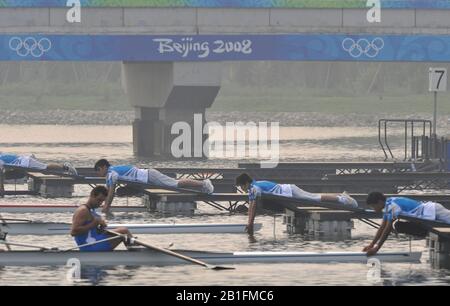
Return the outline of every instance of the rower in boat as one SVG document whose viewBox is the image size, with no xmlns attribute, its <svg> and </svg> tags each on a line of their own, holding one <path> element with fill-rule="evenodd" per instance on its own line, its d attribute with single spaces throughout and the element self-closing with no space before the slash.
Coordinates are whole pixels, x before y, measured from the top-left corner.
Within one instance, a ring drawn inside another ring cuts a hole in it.
<svg viewBox="0 0 450 306">
<path fill-rule="evenodd" d="M 107 159 L 100 159 L 95 164 L 94 168 L 98 175 L 102 176 L 106 176 L 106 185 L 108 189 L 108 196 L 102 211 L 107 214 L 110 214 L 111 206 L 114 196 L 118 179 L 143 183 L 148 183 L 163 187 L 178 188 L 189 188 L 189 187 L 202 189 L 203 193 L 212 194 L 214 190 L 214 187 L 209 179 L 201 181 L 197 180 L 185 179 L 177 180 L 161 173 L 154 169 L 142 169 L 129 165 L 111 166 Z"/>
<path fill-rule="evenodd" d="M 70 163 L 66 162 L 62 165 L 58 164 L 46 164 L 37 160 L 34 155 L 24 155 L 8 154 L 4 154 L 0 153 L 0 197 L 4 192 L 4 176 L 5 166 L 16 166 L 26 168 L 32 170 L 47 170 L 61 172 L 66 172 L 71 175 L 77 175 L 77 171 Z"/>
<path fill-rule="evenodd" d="M 305 191 L 293 184 L 279 184 L 269 181 L 256 181 L 246 173 L 243 173 L 236 178 L 236 186 L 240 187 L 243 191 L 247 190 L 249 197 L 249 216 L 248 220 L 247 231 L 250 235 L 253 234 L 253 228 L 256 212 L 256 197 L 262 193 L 266 193 L 305 200 L 313 201 L 318 203 L 323 202 L 334 202 L 354 208 L 358 207 L 357 201 L 351 197 L 345 192 L 341 194 L 318 194 Z"/>
<path fill-rule="evenodd" d="M 125 242 L 122 237 L 116 236 L 117 239 L 111 240 L 114 236 L 103 231 L 106 226 L 106 221 L 94 211 L 99 208 L 104 202 L 108 194 L 107 188 L 103 186 L 97 186 L 91 190 L 90 196 L 86 204 L 82 205 L 74 212 L 71 230 L 71 236 L 73 236 L 78 246 L 80 246 L 80 251 L 92 252 L 105 251 L 112 251 L 123 241 Z M 119 227 L 113 230 L 120 234 L 131 237 L 131 234 L 126 227 Z"/>
<path fill-rule="evenodd" d="M 414 217 L 425 220 L 436 221 L 450 224 L 450 211 L 440 204 L 435 202 L 422 202 L 406 197 L 386 197 L 382 192 L 372 192 L 368 196 L 366 202 L 370 206 L 378 213 L 383 213 L 383 221 L 372 242 L 362 250 L 370 256 L 377 253 L 383 245 L 391 232 L 393 227 L 393 222 L 398 219 L 401 215 Z"/>
</svg>

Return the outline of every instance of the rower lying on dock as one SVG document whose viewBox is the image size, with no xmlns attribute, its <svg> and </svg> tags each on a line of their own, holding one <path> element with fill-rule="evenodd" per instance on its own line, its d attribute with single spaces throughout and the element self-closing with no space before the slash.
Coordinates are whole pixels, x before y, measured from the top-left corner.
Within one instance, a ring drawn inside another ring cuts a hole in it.
<svg viewBox="0 0 450 306">
<path fill-rule="evenodd" d="M 257 181 L 250 177 L 247 173 L 243 173 L 236 178 L 236 186 L 240 187 L 243 191 L 247 190 L 249 197 L 249 209 L 248 214 L 249 214 L 247 230 L 249 234 L 253 234 L 253 228 L 256 212 L 256 197 L 263 193 L 298 199 L 311 201 L 316 203 L 325 202 L 329 202 L 336 203 L 353 208 L 359 207 L 357 201 L 352 198 L 347 194 L 345 192 L 341 194 L 329 194 L 325 195 L 306 192 L 294 184 L 279 184 L 269 181 Z"/>
<path fill-rule="evenodd" d="M 14 166 L 22 168 L 26 170 L 47 170 L 64 173 L 64 172 L 73 175 L 77 175 L 77 171 L 70 163 L 66 162 L 62 165 L 58 164 L 46 164 L 37 160 L 34 155 L 26 155 L 4 154 L 0 153 L 0 198 L 4 193 L 4 176 L 3 174 L 7 166 Z"/>
<path fill-rule="evenodd" d="M 100 159 L 95 164 L 94 168 L 99 176 L 106 176 L 106 185 L 108 189 L 108 196 L 102 211 L 107 214 L 110 213 L 112 201 L 113 201 L 117 183 L 120 180 L 124 180 L 139 183 L 148 183 L 162 187 L 177 188 L 197 188 L 203 192 L 211 195 L 214 191 L 214 187 L 209 179 L 203 181 L 187 179 L 177 180 L 161 173 L 154 169 L 142 169 L 129 165 L 110 166 L 112 165 L 105 159 Z"/>
<path fill-rule="evenodd" d="M 448 210 L 439 203 L 431 202 L 421 202 L 405 197 L 391 197 L 387 198 L 383 193 L 377 192 L 371 192 L 366 200 L 367 204 L 374 208 L 377 213 L 383 213 L 383 221 L 372 242 L 362 250 L 369 255 L 373 255 L 377 253 L 383 245 L 391 232 L 393 227 L 393 222 L 403 216 L 410 216 L 419 219 L 441 222 L 446 224 L 450 224 L 450 210 Z"/>
<path fill-rule="evenodd" d="M 93 252 L 104 251 L 113 251 L 124 240 L 119 236 L 112 240 L 110 239 L 116 236 L 103 232 L 107 225 L 105 220 L 94 211 L 104 203 L 109 191 L 103 186 L 98 186 L 93 188 L 87 203 L 79 207 L 74 213 L 71 231 L 71 234 L 74 238 L 81 251 Z M 117 233 L 131 237 L 131 234 L 127 228 L 123 227 L 121 227 L 114 229 Z"/>
</svg>

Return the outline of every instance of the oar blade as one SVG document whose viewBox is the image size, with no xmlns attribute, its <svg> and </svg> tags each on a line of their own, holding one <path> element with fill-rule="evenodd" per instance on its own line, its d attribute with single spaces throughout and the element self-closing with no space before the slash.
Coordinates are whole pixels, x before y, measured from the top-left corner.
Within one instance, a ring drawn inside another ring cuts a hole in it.
<svg viewBox="0 0 450 306">
<path fill-rule="evenodd" d="M 218 271 L 221 270 L 232 270 L 236 269 L 234 267 L 224 266 L 214 266 L 208 265 L 207 268 L 210 269 Z"/>
</svg>

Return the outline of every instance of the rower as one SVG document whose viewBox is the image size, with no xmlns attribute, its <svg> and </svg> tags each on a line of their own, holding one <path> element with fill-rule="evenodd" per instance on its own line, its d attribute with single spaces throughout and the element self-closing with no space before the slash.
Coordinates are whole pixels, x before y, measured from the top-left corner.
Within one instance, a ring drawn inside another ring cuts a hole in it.
<svg viewBox="0 0 450 306">
<path fill-rule="evenodd" d="M 113 235 L 104 233 L 102 229 L 106 228 L 106 221 L 94 211 L 95 209 L 101 206 L 105 200 L 108 194 L 108 190 L 103 186 L 98 186 L 93 188 L 87 203 L 77 208 L 73 216 L 71 232 L 71 236 L 73 236 L 78 246 L 80 246 L 93 243 L 113 237 Z M 104 241 L 88 246 L 80 247 L 80 251 L 94 252 L 97 251 L 113 251 L 124 239 L 117 239 L 115 240 Z M 116 232 L 131 237 L 131 234 L 126 227 L 120 227 L 113 230 Z"/>
<path fill-rule="evenodd" d="M 15 166 L 32 169 L 39 170 L 45 170 L 61 172 L 66 172 L 71 175 L 77 175 L 77 171 L 70 163 L 66 162 L 62 165 L 58 164 L 46 164 L 37 160 L 34 155 L 24 155 L 8 154 L 4 154 L 0 153 L 0 195 L 4 193 L 4 188 L 5 166 Z"/>
<path fill-rule="evenodd" d="M 450 224 L 450 211 L 440 204 L 435 202 L 420 202 L 410 198 L 404 197 L 391 197 L 387 198 L 383 193 L 377 192 L 371 192 L 367 198 L 366 203 L 374 209 L 378 213 L 383 213 L 383 221 L 372 242 L 362 250 L 366 252 L 368 256 L 376 254 L 383 245 L 391 232 L 393 227 L 393 223 L 400 215 L 411 216 L 421 219 L 441 222 Z"/>
<path fill-rule="evenodd" d="M 279 184 L 269 181 L 256 181 L 246 173 L 243 173 L 236 178 L 236 186 L 240 187 L 243 191 L 247 191 L 249 196 L 249 215 L 247 228 L 247 232 L 251 235 L 253 234 L 253 226 L 256 213 L 256 197 L 262 193 L 266 193 L 299 199 L 313 201 L 319 203 L 323 201 L 328 202 L 334 202 L 354 208 L 358 207 L 357 201 L 348 195 L 345 191 L 341 194 L 318 194 L 305 191 L 293 184 Z"/>
<path fill-rule="evenodd" d="M 108 196 L 102 211 L 107 214 L 110 214 L 111 206 L 113 200 L 117 182 L 120 179 L 137 182 L 153 184 L 161 187 L 180 188 L 189 188 L 189 187 L 201 189 L 203 193 L 212 194 L 214 190 L 214 187 L 209 179 L 201 181 L 197 180 L 185 179 L 177 180 L 161 173 L 154 169 L 142 169 L 129 165 L 111 166 L 107 159 L 100 159 L 95 164 L 94 168 L 99 176 L 106 176 L 106 185 L 108 189 Z"/>
</svg>

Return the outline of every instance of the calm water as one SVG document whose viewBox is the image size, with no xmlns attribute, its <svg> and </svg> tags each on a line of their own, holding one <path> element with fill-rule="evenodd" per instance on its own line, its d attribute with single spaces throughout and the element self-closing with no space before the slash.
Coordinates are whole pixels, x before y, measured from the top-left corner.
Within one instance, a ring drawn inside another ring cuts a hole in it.
<svg viewBox="0 0 450 306">
<path fill-rule="evenodd" d="M 373 285 L 366 277 L 369 269 L 365 264 L 236 264 L 236 270 L 216 272 L 193 266 L 155 267 L 139 267 L 83 268 L 80 285 L 300 285 Z M 91 166 L 98 157 L 107 157 L 115 162 L 124 162 L 163 167 L 236 167 L 238 159 L 213 159 L 206 162 L 163 162 L 135 159 L 132 154 L 131 127 L 63 126 L 0 126 L 2 133 L 0 140 L 0 152 L 33 153 L 39 158 L 46 161 L 71 160 L 78 166 Z M 175 248 L 186 248 L 204 250 L 233 251 L 265 250 L 276 251 L 360 251 L 375 234 L 375 230 L 356 220 L 352 240 L 341 242 L 331 242 L 311 241 L 299 235 L 286 235 L 281 216 L 257 216 L 257 222 L 263 223 L 263 229 L 255 235 L 256 241 L 250 241 L 246 235 L 138 235 L 141 239 L 165 247 L 173 242 Z M 281 128 L 280 143 L 280 153 L 283 161 L 329 160 L 382 160 L 383 156 L 378 147 L 376 130 L 371 128 Z M 450 283 L 450 271 L 432 269 L 427 261 L 428 256 L 424 240 L 412 241 L 412 251 L 424 251 L 421 264 L 383 264 L 380 285 L 437 285 Z M 71 284 L 66 279 L 67 267 L 0 267 L 0 285 L 52 285 Z M 225 223 L 246 222 L 247 215 L 221 213 L 204 204 L 198 204 L 199 209 L 194 217 L 162 217 L 156 214 L 117 214 L 113 222 L 128 222 L 189 223 L 196 222 Z M 79 204 L 84 202 L 90 187 L 85 186 L 76 186 L 75 198 L 69 199 L 48 199 L 24 197 L 11 197 L 0 199 L 0 203 L 54 203 Z M 46 237 L 22 236 L 20 242 L 61 247 L 72 247 L 73 243 L 70 237 Z M 37 220 L 70 222 L 70 215 L 66 214 L 23 214 L 21 218 Z M 408 251 L 410 241 L 403 237 L 386 241 L 385 251 Z M 119 204 L 140 204 L 140 200 L 133 198 L 121 198 L 116 200 Z M 9 237 L 10 241 L 18 241 L 19 237 Z M 5 218 L 19 216 L 3 214 Z M 394 152 L 401 155 L 401 147 Z"/>
</svg>

